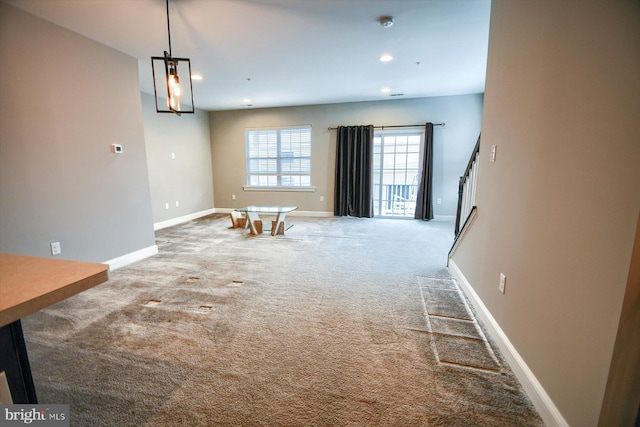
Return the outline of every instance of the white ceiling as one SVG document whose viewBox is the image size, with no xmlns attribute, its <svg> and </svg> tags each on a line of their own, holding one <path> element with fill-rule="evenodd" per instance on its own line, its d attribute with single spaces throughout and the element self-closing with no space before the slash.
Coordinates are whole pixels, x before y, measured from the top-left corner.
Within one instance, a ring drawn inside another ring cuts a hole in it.
<svg viewBox="0 0 640 427">
<path fill-rule="evenodd" d="M 490 0 L 170 0 L 172 56 L 190 58 L 193 73 L 203 75 L 203 81 L 193 81 L 195 106 L 205 111 L 379 100 L 479 93 L 484 92 L 489 28 Z M 138 58 L 141 90 L 153 94 L 150 56 L 161 56 L 168 48 L 165 0 L 3 0 L 19 8 Z M 394 26 L 384 29 L 377 20 L 384 15 L 394 16 Z M 377 59 L 384 53 L 391 53 L 395 60 L 383 64 Z M 250 98 L 253 107 L 242 106 L 243 98 Z M 381 93 L 382 87 L 390 87 L 390 94 Z M 403 96 L 389 97 L 400 92 Z"/>
</svg>

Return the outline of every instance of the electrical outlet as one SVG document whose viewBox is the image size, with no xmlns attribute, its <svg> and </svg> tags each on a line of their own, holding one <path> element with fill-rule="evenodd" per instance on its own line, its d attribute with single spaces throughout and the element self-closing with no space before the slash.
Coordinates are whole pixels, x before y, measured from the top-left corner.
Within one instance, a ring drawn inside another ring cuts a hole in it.
<svg viewBox="0 0 640 427">
<path fill-rule="evenodd" d="M 319 200 L 320 198 L 320 202 L 324 202 L 324 196 L 320 196 Z"/>
<path fill-rule="evenodd" d="M 169 202 L 165 203 L 165 209 L 169 209 L 169 203 L 167 203 Z"/>
<path fill-rule="evenodd" d="M 175 202 L 176 208 L 179 207 L 179 201 L 177 201 Z"/>
<path fill-rule="evenodd" d="M 442 198 L 437 198 L 436 200 L 436 204 L 439 205 L 443 204 L 442 203 Z"/>
<path fill-rule="evenodd" d="M 236 200 L 236 195 L 234 194 L 231 196 L 232 200 Z"/>
<path fill-rule="evenodd" d="M 51 253 L 53 256 L 60 255 L 61 253 L 61 247 L 60 242 L 54 242 L 50 244 L 51 248 Z"/>
<path fill-rule="evenodd" d="M 506 276 L 502 273 L 500 273 L 499 287 L 499 291 L 503 294 L 505 293 L 506 280 Z"/>
</svg>

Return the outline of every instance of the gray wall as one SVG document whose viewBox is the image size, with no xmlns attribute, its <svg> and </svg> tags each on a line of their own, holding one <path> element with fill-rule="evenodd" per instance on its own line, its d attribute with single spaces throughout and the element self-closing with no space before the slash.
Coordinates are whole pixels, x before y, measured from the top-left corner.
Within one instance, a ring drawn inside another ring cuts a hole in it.
<svg viewBox="0 0 640 427">
<path fill-rule="evenodd" d="M 213 186 L 211 162 L 211 151 L 208 113 L 202 110 L 196 109 L 195 114 L 184 114 L 180 116 L 173 114 L 158 114 L 155 109 L 154 96 L 142 93 L 142 106 L 153 215 L 153 222 L 157 223 L 199 212 L 213 209 Z M 176 200 L 180 205 L 176 208 Z"/>
<path fill-rule="evenodd" d="M 136 59 L 0 2 L 0 56 L 2 60 L 2 77 L 0 81 L 0 217 L 0 252 L 50 257 L 50 242 L 61 241 L 62 258 L 101 262 L 155 245 L 154 239 Z M 113 143 L 123 145 L 124 153 L 117 155 L 109 152 Z"/>
<path fill-rule="evenodd" d="M 297 205 L 300 211 L 333 212 L 335 145 L 336 132 L 326 128 L 340 125 L 405 125 L 422 124 L 428 121 L 446 123 L 446 127 L 434 127 L 434 210 L 436 215 L 455 215 L 457 203 L 457 184 L 479 135 L 482 116 L 483 95 L 471 95 L 383 101 L 265 109 L 250 109 L 210 113 L 212 150 L 213 177 L 216 208 L 233 208 L 251 204 L 276 204 Z M 244 132 L 246 128 L 285 126 L 305 124 L 312 125 L 312 185 L 316 187 L 316 192 L 268 192 L 242 191 L 246 183 Z M 435 205 L 436 198 L 442 198 L 442 205 Z M 236 200 L 231 199 L 235 193 Z M 324 202 L 319 201 L 322 195 Z"/>
<path fill-rule="evenodd" d="M 631 1 L 600 2 L 590 1 L 527 1 L 493 0 L 477 197 L 478 216 L 452 258 L 570 425 L 589 427 L 611 415 L 601 410 L 627 284 L 640 203 L 640 78 L 640 3 Z M 624 409 L 618 416 L 638 413 L 637 385 L 633 394 L 617 393 Z M 634 341 L 620 342 L 621 351 L 637 351 L 638 337 L 636 328 Z M 498 292 L 499 273 L 507 274 L 506 294 Z M 490 145 L 497 144 L 497 161 L 489 163 Z M 626 366 L 637 374 L 638 359 Z M 622 425 L 618 422 L 603 421 L 601 425 Z M 637 383 L 638 375 L 626 378 Z"/>
</svg>

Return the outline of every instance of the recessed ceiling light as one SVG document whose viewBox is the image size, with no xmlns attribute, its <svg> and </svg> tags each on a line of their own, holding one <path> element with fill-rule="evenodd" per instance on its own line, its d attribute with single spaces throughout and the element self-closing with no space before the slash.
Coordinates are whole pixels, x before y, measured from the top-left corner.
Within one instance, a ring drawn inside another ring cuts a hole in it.
<svg viewBox="0 0 640 427">
<path fill-rule="evenodd" d="M 192 74 L 191 76 L 192 80 L 201 80 L 204 78 L 201 75 L 197 74 Z"/>
<path fill-rule="evenodd" d="M 382 62 L 388 62 L 393 60 L 393 56 L 392 56 L 388 54 L 384 54 L 378 59 Z"/>
<path fill-rule="evenodd" d="M 384 93 L 388 93 L 390 92 L 390 88 L 386 87 L 385 87 L 381 89 L 381 92 Z"/>
<path fill-rule="evenodd" d="M 243 104 L 250 104 L 251 102 L 252 101 L 248 98 L 244 98 L 242 101 Z"/>
</svg>

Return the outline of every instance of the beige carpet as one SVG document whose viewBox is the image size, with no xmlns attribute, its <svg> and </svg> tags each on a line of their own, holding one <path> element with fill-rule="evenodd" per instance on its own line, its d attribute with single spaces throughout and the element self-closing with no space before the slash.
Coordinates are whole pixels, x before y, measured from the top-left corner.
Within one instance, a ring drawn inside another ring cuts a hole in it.
<svg viewBox="0 0 640 427">
<path fill-rule="evenodd" d="M 283 236 L 248 236 L 245 230 L 232 229 L 227 215 L 215 215 L 157 232 L 159 255 L 113 272 L 110 281 L 22 320 L 40 402 L 71 404 L 72 426 L 538 426 L 543 424 L 498 351 L 488 340 L 467 302 L 446 270 L 446 255 L 453 238 L 452 221 L 432 221 L 289 217 L 294 226 Z"/>
<path fill-rule="evenodd" d="M 427 314 L 428 332 L 433 335 L 432 343 L 436 357 L 440 363 L 447 363 L 463 368 L 474 368 L 498 372 L 500 368 L 500 363 L 472 312 L 471 308 L 461 291 L 453 280 L 440 278 L 436 279 L 418 277 L 419 280 Z"/>
</svg>

